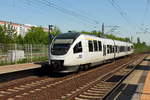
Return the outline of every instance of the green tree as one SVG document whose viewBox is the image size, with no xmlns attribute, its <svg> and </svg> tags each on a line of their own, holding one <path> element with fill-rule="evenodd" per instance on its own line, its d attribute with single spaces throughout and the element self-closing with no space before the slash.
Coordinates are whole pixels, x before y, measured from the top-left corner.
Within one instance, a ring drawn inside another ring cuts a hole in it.
<svg viewBox="0 0 150 100">
<path fill-rule="evenodd" d="M 92 35 L 101 36 L 103 34 L 99 31 L 94 30 L 90 32 L 85 31 L 81 31 L 81 33 Z"/>
<path fill-rule="evenodd" d="M 24 38 L 20 35 L 18 35 L 15 40 L 15 43 L 19 44 L 23 44 L 24 42 Z"/>
<path fill-rule="evenodd" d="M 2 26 L 0 26 L 0 43 L 5 43 L 5 40 L 6 36 Z"/>
<path fill-rule="evenodd" d="M 5 23 L 2 27 L 1 25 L 1 29 L 3 33 L 3 40 L 6 40 L 2 43 L 15 43 L 16 37 L 17 39 L 17 34 L 15 29 L 13 27 L 12 23 L 8 23 L 7 26 Z"/>
<path fill-rule="evenodd" d="M 45 33 L 42 27 L 32 27 L 29 31 L 25 36 L 24 38 L 24 42 L 30 44 L 48 44 L 48 34 L 46 31 Z"/>
</svg>

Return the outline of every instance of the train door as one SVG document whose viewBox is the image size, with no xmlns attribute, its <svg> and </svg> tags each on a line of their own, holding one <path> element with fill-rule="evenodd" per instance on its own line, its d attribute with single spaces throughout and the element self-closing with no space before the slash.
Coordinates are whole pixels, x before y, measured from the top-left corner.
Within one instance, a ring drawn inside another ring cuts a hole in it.
<svg viewBox="0 0 150 100">
<path fill-rule="evenodd" d="M 106 45 L 103 45 L 103 56 L 106 56 Z"/>
<path fill-rule="evenodd" d="M 114 58 L 115 60 L 116 54 L 116 48 L 117 50 L 115 42 L 113 39 L 114 44 L 113 47 Z"/>
<path fill-rule="evenodd" d="M 83 58 L 84 58 L 83 48 L 83 44 L 82 41 L 80 41 L 77 43 L 76 44 L 73 48 L 73 55 L 71 56 L 73 60 L 74 58 L 74 63 L 81 63 L 82 64 L 84 60 Z"/>
</svg>

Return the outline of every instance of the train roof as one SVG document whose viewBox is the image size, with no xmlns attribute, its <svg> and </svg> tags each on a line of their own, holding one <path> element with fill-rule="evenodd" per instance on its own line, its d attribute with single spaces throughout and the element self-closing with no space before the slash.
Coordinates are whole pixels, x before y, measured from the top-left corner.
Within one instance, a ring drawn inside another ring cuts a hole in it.
<svg viewBox="0 0 150 100">
<path fill-rule="evenodd" d="M 64 33 L 60 34 L 55 38 L 58 39 L 75 39 L 81 35 L 86 35 L 98 38 L 107 39 L 112 40 L 114 39 L 111 39 L 103 37 L 99 37 L 95 35 L 85 34 L 85 33 L 71 32 L 67 32 L 69 33 Z M 128 43 L 132 44 L 133 43 L 122 41 L 116 40 L 114 41 L 121 42 Z"/>
<path fill-rule="evenodd" d="M 76 39 L 79 35 L 80 37 L 81 33 L 69 32 L 67 33 L 60 34 L 55 38 L 58 39 Z"/>
</svg>

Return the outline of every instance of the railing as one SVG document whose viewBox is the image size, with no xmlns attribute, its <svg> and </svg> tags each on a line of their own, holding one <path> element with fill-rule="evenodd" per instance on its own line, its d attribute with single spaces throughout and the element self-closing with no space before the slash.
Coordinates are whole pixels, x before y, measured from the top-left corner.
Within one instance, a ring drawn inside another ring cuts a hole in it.
<svg viewBox="0 0 150 100">
<path fill-rule="evenodd" d="M 4 44 L 0 43 L 0 65 L 12 64 L 25 63 L 31 62 L 44 61 L 48 59 L 48 47 L 47 45 L 39 44 Z"/>
</svg>

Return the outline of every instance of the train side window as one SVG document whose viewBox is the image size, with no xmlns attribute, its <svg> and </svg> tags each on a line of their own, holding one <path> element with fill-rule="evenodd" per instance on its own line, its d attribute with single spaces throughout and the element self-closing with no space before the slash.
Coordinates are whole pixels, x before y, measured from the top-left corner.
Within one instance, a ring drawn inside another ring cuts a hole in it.
<svg viewBox="0 0 150 100">
<path fill-rule="evenodd" d="M 124 52 L 125 50 L 125 46 L 120 46 L 120 52 Z"/>
<path fill-rule="evenodd" d="M 110 45 L 110 53 L 112 53 L 112 45 Z"/>
<path fill-rule="evenodd" d="M 115 49 L 114 50 L 115 46 L 112 46 L 112 53 L 116 52 L 114 51 Z"/>
<path fill-rule="evenodd" d="M 90 39 L 88 42 L 89 52 L 93 52 L 93 43 Z"/>
<path fill-rule="evenodd" d="M 118 53 L 122 52 L 121 51 L 121 46 L 118 46 Z"/>
<path fill-rule="evenodd" d="M 113 52 L 117 53 L 118 49 L 116 45 L 114 49 L 116 50 Z"/>
<path fill-rule="evenodd" d="M 130 51 L 130 48 L 129 45 L 127 51 Z"/>
<path fill-rule="evenodd" d="M 110 47 L 111 46 L 107 45 L 107 54 L 111 53 L 110 52 Z"/>
<path fill-rule="evenodd" d="M 102 46 L 101 41 L 98 41 L 99 51 L 102 51 Z"/>
<path fill-rule="evenodd" d="M 97 41 L 95 39 L 94 42 L 94 51 L 98 51 Z"/>
<path fill-rule="evenodd" d="M 78 42 L 73 49 L 73 51 L 74 53 L 78 53 L 82 52 L 82 45 L 80 40 L 79 44 Z"/>
<path fill-rule="evenodd" d="M 123 49 L 121 45 L 120 47 L 120 51 L 121 53 Z"/>
</svg>

